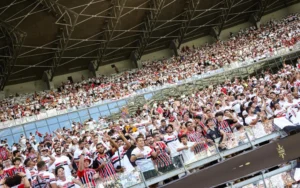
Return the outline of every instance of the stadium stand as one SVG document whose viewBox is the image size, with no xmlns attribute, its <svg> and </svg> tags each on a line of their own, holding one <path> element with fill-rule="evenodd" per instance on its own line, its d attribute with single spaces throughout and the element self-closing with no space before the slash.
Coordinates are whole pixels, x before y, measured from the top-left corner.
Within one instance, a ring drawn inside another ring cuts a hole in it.
<svg viewBox="0 0 300 188">
<path fill-rule="evenodd" d="M 291 173 L 286 171 L 294 169 L 297 165 L 287 162 L 300 157 L 292 155 L 284 156 L 292 149 L 283 143 L 287 140 L 293 140 L 292 145 L 298 142 L 299 135 L 300 103 L 299 99 L 300 89 L 300 58 L 294 59 L 291 64 L 283 61 L 277 69 L 264 70 L 263 74 L 227 80 L 220 84 L 210 86 L 186 96 L 171 97 L 167 100 L 147 103 L 133 114 L 122 110 L 122 118 L 116 121 L 104 117 L 96 106 L 114 100 L 127 98 L 153 90 L 158 90 L 171 85 L 175 86 L 184 80 L 190 81 L 195 76 L 201 80 L 204 76 L 220 73 L 226 68 L 237 68 L 244 64 L 252 64 L 290 52 L 299 50 L 300 29 L 299 14 L 293 14 L 281 20 L 273 20 L 264 25 L 258 30 L 252 27 L 239 32 L 228 40 L 198 48 L 184 47 L 180 56 L 160 61 L 144 62 L 144 68 L 131 71 L 127 71 L 111 77 L 104 76 L 83 80 L 79 83 L 65 83 L 56 91 L 47 91 L 1 100 L 1 118 L 2 122 L 0 156 L 2 163 L 0 167 L 1 186 L 5 185 L 9 187 L 24 185 L 24 187 L 71 187 L 75 186 L 86 187 L 156 187 L 164 184 L 172 186 L 185 179 L 196 175 L 215 163 L 214 167 L 232 161 L 246 152 L 252 154 L 265 147 L 282 156 L 284 165 L 280 168 L 267 172 L 262 176 L 263 184 L 272 187 L 281 187 L 287 185 L 296 185 L 299 178 L 295 170 Z M 246 177 L 244 180 L 250 182 L 252 187 L 261 185 L 260 177 Z M 120 100 L 115 105 L 108 103 L 109 108 L 122 108 L 128 103 Z M 38 116 L 46 111 L 54 117 Z M 244 186 L 243 181 L 235 182 L 237 187 Z M 75 110 L 67 115 L 60 115 L 64 112 Z M 7 124 L 12 121 L 13 125 Z M 94 114 L 93 119 L 90 113 Z"/>
</svg>

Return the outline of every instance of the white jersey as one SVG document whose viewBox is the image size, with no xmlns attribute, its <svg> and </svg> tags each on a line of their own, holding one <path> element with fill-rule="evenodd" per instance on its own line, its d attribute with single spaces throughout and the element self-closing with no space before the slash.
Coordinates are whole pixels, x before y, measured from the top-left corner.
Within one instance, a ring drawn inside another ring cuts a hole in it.
<svg viewBox="0 0 300 188">
<path fill-rule="evenodd" d="M 65 181 L 63 181 L 59 179 L 57 181 L 57 183 L 56 181 L 58 187 L 67 188 L 77 188 L 81 187 L 79 186 L 73 182 L 74 177 L 70 176 L 67 176 Z"/>
<path fill-rule="evenodd" d="M 71 170 L 69 166 L 70 165 L 71 165 L 70 159 L 66 156 L 63 156 L 63 155 L 59 157 L 55 156 L 55 162 L 53 164 L 54 170 L 57 167 L 61 166 L 64 167 L 65 174 L 66 178 L 68 176 L 72 176 Z"/>
<path fill-rule="evenodd" d="M 32 187 L 35 188 L 45 188 L 49 187 L 49 183 L 50 185 L 52 184 L 56 184 L 56 179 L 53 173 L 51 173 L 46 171 L 42 171 L 37 174 L 33 180 L 32 178 Z"/>
<path fill-rule="evenodd" d="M 133 171 L 134 169 L 134 168 L 130 162 L 128 156 L 126 154 L 126 150 L 124 150 L 124 146 L 120 146 L 118 150 L 118 152 L 117 150 L 111 158 L 111 161 L 115 168 L 118 168 L 116 167 L 121 166 L 125 168 L 125 175 L 127 172 L 127 174 Z"/>
<path fill-rule="evenodd" d="M 189 148 L 185 150 L 182 150 L 181 153 L 184 161 L 184 163 L 188 163 L 193 161 L 195 158 L 195 154 L 192 150 L 191 152 L 191 147 L 196 143 L 194 142 L 189 142 L 188 140 L 187 145 L 185 145 L 181 143 L 176 147 L 178 148 L 182 148 L 186 146 Z"/>
<path fill-rule="evenodd" d="M 164 135 L 164 141 L 167 145 L 169 147 L 172 158 L 173 157 L 181 154 L 178 152 L 177 151 L 178 146 L 180 143 L 178 139 L 178 137 L 176 133 L 172 133 L 172 135 L 167 135 L 169 134 Z"/>
<path fill-rule="evenodd" d="M 133 150 L 131 155 L 138 156 L 136 155 L 142 154 L 145 156 L 138 158 L 137 159 L 135 162 L 138 168 L 143 172 L 144 172 L 156 169 L 151 159 L 151 154 L 153 151 L 150 147 L 146 146 L 144 146 L 143 150 L 142 150 L 137 147 Z"/>
</svg>

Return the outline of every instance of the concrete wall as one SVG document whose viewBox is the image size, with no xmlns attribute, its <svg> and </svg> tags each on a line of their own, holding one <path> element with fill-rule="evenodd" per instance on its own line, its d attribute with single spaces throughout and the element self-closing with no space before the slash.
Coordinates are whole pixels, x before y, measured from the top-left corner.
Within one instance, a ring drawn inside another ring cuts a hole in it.
<svg viewBox="0 0 300 188">
<path fill-rule="evenodd" d="M 36 91 L 40 91 L 48 89 L 46 83 L 41 80 L 36 80 L 38 81 L 27 82 L 20 84 L 11 85 L 7 86 L 4 88 L 4 92 L 6 97 L 10 95 L 13 95 L 17 93 L 21 94 L 26 93 L 32 93 Z"/>
<path fill-rule="evenodd" d="M 174 54 L 172 50 L 170 49 L 165 49 L 163 50 L 162 50 L 155 52 L 143 55 L 141 58 L 141 61 L 156 60 L 160 60 L 160 59 L 172 57 Z"/>
<path fill-rule="evenodd" d="M 251 27 L 253 25 L 249 22 L 245 22 L 245 23 L 240 24 L 226 29 L 221 31 L 220 38 L 221 40 L 225 40 L 229 38 L 230 34 L 230 32 L 235 33 L 239 32 L 242 29 Z"/>
<path fill-rule="evenodd" d="M 66 82 L 68 77 L 70 77 L 71 76 L 74 82 L 77 82 L 82 80 L 82 76 L 85 76 L 83 77 L 87 78 L 91 76 L 89 70 L 82 70 L 84 71 L 79 71 L 67 74 L 56 76 L 54 77 L 52 82 L 53 82 L 55 88 L 59 87 L 60 86 L 62 82 Z"/>
<path fill-rule="evenodd" d="M 281 19 L 281 18 L 286 16 L 292 13 L 299 12 L 300 12 L 300 3 L 297 3 L 297 4 L 289 6 L 289 7 L 282 9 L 279 10 L 268 14 L 263 16 L 261 20 L 261 23 L 265 23 L 272 19 Z"/>
<path fill-rule="evenodd" d="M 194 45 L 196 47 L 202 46 L 203 45 L 207 43 L 213 43 L 215 40 L 212 36 L 208 35 L 210 36 L 205 36 L 191 41 L 183 43 L 181 46 L 187 46 L 192 47 Z"/>
<path fill-rule="evenodd" d="M 96 75 L 107 75 L 116 73 L 114 68 L 113 68 L 110 66 L 114 64 L 117 67 L 120 72 L 121 72 L 134 68 L 133 63 L 129 60 L 123 60 L 125 61 L 121 61 L 114 63 L 102 66 L 101 65 L 96 73 Z"/>
<path fill-rule="evenodd" d="M 287 9 L 289 13 L 293 13 L 300 12 L 300 3 L 297 3 L 297 4 L 287 7 Z"/>
</svg>

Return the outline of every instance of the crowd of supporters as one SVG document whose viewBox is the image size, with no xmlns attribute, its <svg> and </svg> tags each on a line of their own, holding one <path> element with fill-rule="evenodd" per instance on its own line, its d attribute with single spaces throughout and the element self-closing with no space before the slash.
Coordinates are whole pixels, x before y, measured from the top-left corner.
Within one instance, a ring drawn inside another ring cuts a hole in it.
<svg viewBox="0 0 300 188">
<path fill-rule="evenodd" d="M 55 109 L 59 110 L 70 109 L 75 109 L 79 107 L 88 107 L 98 102 L 123 98 L 136 94 L 140 90 L 147 88 L 162 86 L 168 84 L 174 84 L 181 80 L 212 71 L 217 69 L 226 65 L 237 64 L 241 62 L 253 62 L 267 57 L 271 57 L 275 55 L 283 48 L 292 48 L 299 41 L 300 25 L 300 14 L 296 13 L 288 16 L 280 20 L 272 20 L 263 25 L 258 29 L 254 26 L 246 29 L 242 29 L 235 35 L 231 35 L 229 40 L 225 41 L 220 40 L 215 43 L 206 45 L 199 47 L 184 47 L 180 56 L 158 61 L 151 61 L 144 62 L 142 68 L 124 72 L 113 76 L 100 76 L 86 79 L 82 77 L 82 81 L 75 83 L 64 83 L 56 90 L 37 92 L 23 96 L 6 98 L 5 100 L 0 101 L 0 121 L 12 120 L 39 114 L 41 110 L 46 110 Z"/>
<path fill-rule="evenodd" d="M 18 186 L 42 188 L 43 187 L 74 187 L 81 186 L 94 187 L 104 181 L 114 187 L 121 187 L 120 183 L 116 179 L 121 176 L 132 176 L 137 180 L 140 176 L 135 176 L 137 169 L 142 172 L 146 180 L 200 159 L 210 156 L 220 150 L 226 150 L 272 133 L 277 128 L 272 123 L 273 119 L 283 118 L 287 120 L 300 119 L 300 71 L 299 66 L 288 65 L 283 62 L 283 67 L 276 73 L 265 72 L 259 77 L 249 77 L 245 79 L 226 80 L 223 84 L 208 87 L 189 96 L 182 96 L 178 98 L 170 98 L 164 101 L 157 101 L 150 105 L 146 104 L 133 115 L 124 114 L 122 119 L 114 122 L 103 118 L 100 122 L 91 119 L 82 123 L 73 123 L 71 129 L 63 128 L 52 133 L 43 135 L 37 132 L 37 135 L 32 134 L 27 139 L 23 134 L 19 142 L 9 146 L 5 140 L 1 140 L 0 153 L 0 174 L 1 184 L 9 187 Z M 37 143 L 36 138 L 41 137 L 41 142 Z M 166 183 L 179 177 L 175 177 L 164 182 Z"/>
</svg>

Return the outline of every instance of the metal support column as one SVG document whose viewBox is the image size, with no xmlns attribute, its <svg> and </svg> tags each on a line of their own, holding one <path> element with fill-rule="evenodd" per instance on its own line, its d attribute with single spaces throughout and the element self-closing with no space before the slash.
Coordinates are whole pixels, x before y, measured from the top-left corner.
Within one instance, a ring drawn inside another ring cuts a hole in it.
<svg viewBox="0 0 300 188">
<path fill-rule="evenodd" d="M 143 26 L 143 30 L 147 31 L 142 33 L 141 32 L 140 38 L 138 42 L 138 49 L 133 52 L 136 56 L 138 60 L 141 58 L 150 40 L 152 33 L 154 30 L 158 19 L 164 6 L 165 2 L 165 0 L 154 0 L 150 1 L 150 10 L 146 15 L 146 17 Z"/>
<path fill-rule="evenodd" d="M 111 1 L 112 5 L 112 14 L 115 19 L 110 19 L 109 17 L 106 21 L 106 25 L 104 27 L 105 29 L 102 36 L 104 41 L 106 41 L 101 43 L 99 48 L 98 53 L 95 70 L 96 69 L 97 71 L 99 67 L 103 62 L 106 53 L 107 47 L 108 49 L 109 44 L 112 40 L 113 36 L 121 17 L 122 17 L 122 13 L 126 4 L 127 0 L 113 0 Z"/>
<path fill-rule="evenodd" d="M 59 29 L 58 33 L 59 41 L 57 48 L 58 50 L 55 52 L 52 63 L 52 68 L 46 72 L 47 78 L 50 81 L 52 81 L 56 71 L 59 66 L 60 66 L 62 58 L 64 53 L 67 48 L 69 41 L 73 32 L 79 16 L 79 14 L 78 14 L 72 10 L 60 4 L 53 0 L 42 0 L 42 3 L 56 14 L 57 18 L 56 24 L 61 26 Z"/>
<path fill-rule="evenodd" d="M 234 6 L 235 0 L 223 0 L 224 8 L 222 12 L 222 14 L 221 18 L 220 23 L 217 27 L 218 36 L 220 35 L 223 28 L 227 21 L 232 8 Z"/>
<path fill-rule="evenodd" d="M 4 41 L 3 43 L 0 43 L 4 46 L 0 46 L 0 54 L 3 54 L 4 56 L 0 58 L 1 63 L 0 64 L 0 90 L 1 92 L 4 88 L 13 70 L 15 64 L 19 55 L 20 50 L 22 46 L 27 34 L 13 26 L 10 25 L 0 20 L 0 34 Z"/>
<path fill-rule="evenodd" d="M 177 48 L 179 49 L 181 45 L 182 44 L 185 37 L 188 29 L 191 23 L 198 6 L 199 5 L 201 0 L 190 0 L 187 2 L 186 9 L 186 10 L 183 15 L 184 16 L 184 20 L 187 20 L 182 22 L 179 34 Z"/>
</svg>

